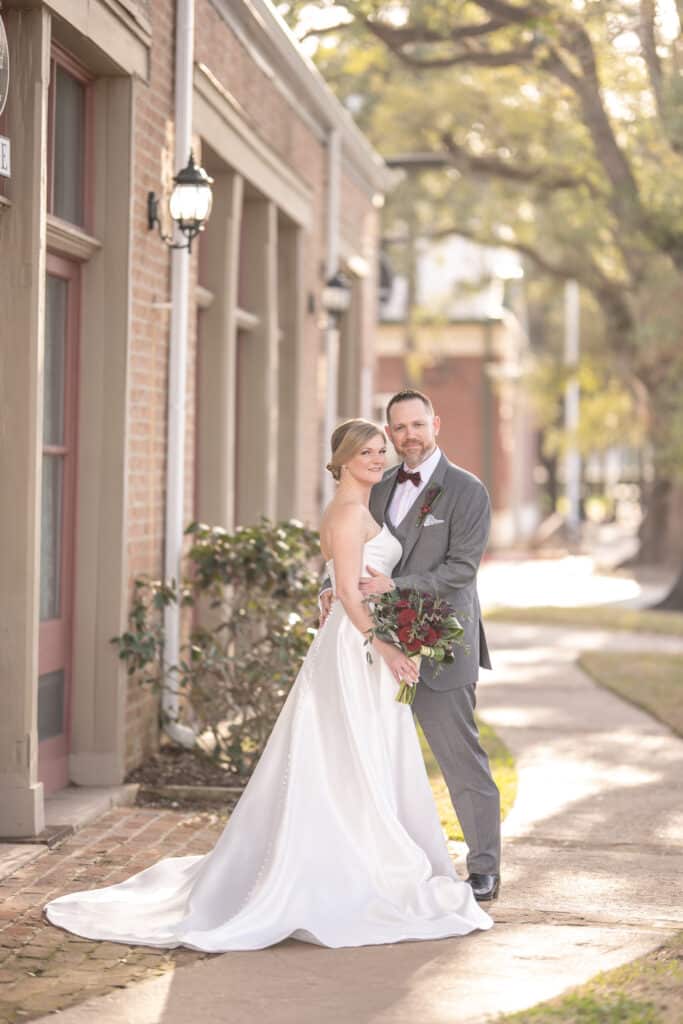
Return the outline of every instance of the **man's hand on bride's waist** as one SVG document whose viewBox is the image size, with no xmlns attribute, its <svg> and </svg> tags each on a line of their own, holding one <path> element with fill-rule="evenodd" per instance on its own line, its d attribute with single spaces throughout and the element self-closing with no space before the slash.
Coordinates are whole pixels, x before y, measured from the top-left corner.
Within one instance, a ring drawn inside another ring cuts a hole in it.
<svg viewBox="0 0 683 1024">
<path fill-rule="evenodd" d="M 359 584 L 359 588 L 364 597 L 374 594 L 380 594 L 388 592 L 396 588 L 395 582 L 388 576 L 374 569 L 370 566 L 366 564 L 366 571 L 371 575 L 361 577 Z"/>
<path fill-rule="evenodd" d="M 330 613 L 335 597 L 333 590 L 329 588 L 321 592 L 318 597 L 320 612 L 320 628 L 323 627 Z"/>
</svg>

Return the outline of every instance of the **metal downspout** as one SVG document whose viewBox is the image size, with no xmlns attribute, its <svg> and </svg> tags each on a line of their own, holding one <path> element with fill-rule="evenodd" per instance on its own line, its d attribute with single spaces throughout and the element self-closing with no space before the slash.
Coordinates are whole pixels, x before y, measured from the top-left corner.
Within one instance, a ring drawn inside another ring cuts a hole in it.
<svg viewBox="0 0 683 1024">
<path fill-rule="evenodd" d="M 325 277 L 328 281 L 338 271 L 340 255 L 339 232 L 341 174 L 341 134 L 339 129 L 331 129 L 328 138 L 328 177 L 326 222 L 327 236 Z M 326 386 L 324 410 L 323 466 L 329 459 L 329 441 L 336 424 L 338 412 L 337 405 L 337 398 L 339 354 L 339 326 L 336 317 L 327 315 L 324 334 L 326 369 Z M 334 491 L 334 482 L 331 474 L 326 472 L 323 477 L 322 504 L 324 508 L 332 498 Z"/>
<path fill-rule="evenodd" d="M 171 306 L 169 354 L 164 573 L 167 580 L 179 580 L 184 528 L 184 467 L 186 375 L 188 342 L 190 257 L 187 249 L 172 250 Z M 175 96 L 175 136 L 174 165 L 177 170 L 187 163 L 191 147 L 194 33 L 194 0 L 176 0 Z M 186 747 L 194 746 L 195 736 L 193 730 L 177 722 L 179 710 L 178 679 L 168 669 L 179 661 L 180 637 L 180 609 L 177 604 L 167 608 L 164 615 L 164 685 L 162 691 L 163 728 L 172 739 Z"/>
</svg>

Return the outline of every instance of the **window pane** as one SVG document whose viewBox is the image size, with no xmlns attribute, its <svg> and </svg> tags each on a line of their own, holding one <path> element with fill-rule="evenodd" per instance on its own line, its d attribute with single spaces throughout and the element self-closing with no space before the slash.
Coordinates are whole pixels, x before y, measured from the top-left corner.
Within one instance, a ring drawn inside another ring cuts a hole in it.
<svg viewBox="0 0 683 1024">
<path fill-rule="evenodd" d="M 61 445 L 64 441 L 64 405 L 65 383 L 66 333 L 67 281 L 48 275 L 46 283 L 45 350 L 44 365 L 44 393 L 43 440 L 45 445 Z"/>
<path fill-rule="evenodd" d="M 64 457 L 57 455 L 43 455 L 42 488 L 41 535 L 40 621 L 58 618 L 60 613 L 62 504 Z"/>
<path fill-rule="evenodd" d="M 40 741 L 59 735 L 63 732 L 64 705 L 64 670 L 58 670 L 39 676 L 38 703 L 38 735 Z"/>
<path fill-rule="evenodd" d="M 59 66 L 55 64 L 56 72 L 55 88 L 54 151 L 53 181 L 54 193 L 53 212 L 63 219 L 79 225 L 84 224 L 84 205 L 83 198 L 84 176 L 85 116 L 85 86 Z"/>
</svg>

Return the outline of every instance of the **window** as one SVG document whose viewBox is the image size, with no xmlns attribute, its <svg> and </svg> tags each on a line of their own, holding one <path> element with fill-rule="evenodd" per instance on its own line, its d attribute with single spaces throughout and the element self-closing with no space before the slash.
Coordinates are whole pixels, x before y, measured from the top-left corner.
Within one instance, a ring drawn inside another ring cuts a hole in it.
<svg viewBox="0 0 683 1024">
<path fill-rule="evenodd" d="M 48 212 L 79 227 L 86 227 L 88 216 L 88 129 L 90 102 L 90 79 L 80 66 L 56 47 L 52 56 L 49 95 L 49 122 L 48 135 L 49 143 Z"/>
</svg>

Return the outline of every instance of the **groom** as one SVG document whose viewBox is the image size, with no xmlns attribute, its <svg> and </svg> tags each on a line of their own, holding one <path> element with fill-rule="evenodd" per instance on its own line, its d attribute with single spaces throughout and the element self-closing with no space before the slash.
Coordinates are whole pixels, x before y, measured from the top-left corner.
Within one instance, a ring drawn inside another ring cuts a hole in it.
<svg viewBox="0 0 683 1024">
<path fill-rule="evenodd" d="M 491 668 L 476 586 L 477 570 L 487 542 L 490 525 L 490 504 L 486 489 L 475 476 L 449 462 L 436 445 L 440 424 L 429 397 L 415 390 L 403 390 L 391 398 L 387 408 L 387 433 L 403 463 L 388 470 L 372 490 L 369 507 L 377 523 L 386 524 L 404 547 L 392 579 L 368 565 L 359 586 L 364 595 L 379 594 L 400 586 L 440 595 L 452 605 L 464 630 L 466 648 L 456 647 L 454 662 L 435 674 L 431 662 L 424 658 L 413 708 L 447 784 L 468 846 L 468 880 L 478 901 L 495 900 L 500 887 L 500 797 L 481 743 L 474 715 L 479 667 Z"/>
</svg>

